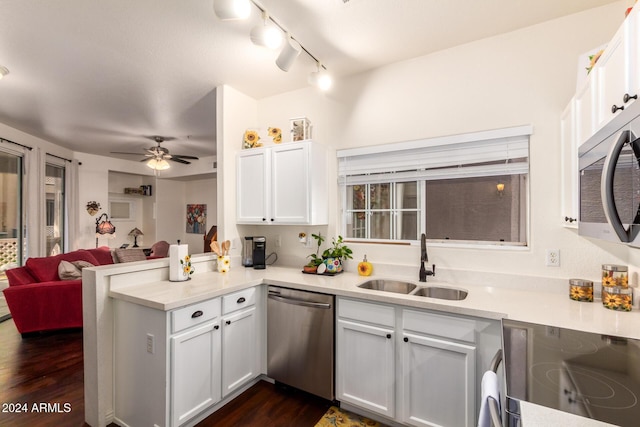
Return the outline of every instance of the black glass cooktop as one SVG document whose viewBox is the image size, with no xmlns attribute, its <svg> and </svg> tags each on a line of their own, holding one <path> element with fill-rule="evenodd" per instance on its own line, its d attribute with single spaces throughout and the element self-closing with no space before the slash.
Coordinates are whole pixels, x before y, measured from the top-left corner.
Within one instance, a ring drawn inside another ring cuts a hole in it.
<svg viewBox="0 0 640 427">
<path fill-rule="evenodd" d="M 503 341 L 507 402 L 507 411 L 519 414 L 518 401 L 525 401 L 605 422 L 622 426 L 640 426 L 640 340 L 636 340 L 503 319 Z"/>
</svg>

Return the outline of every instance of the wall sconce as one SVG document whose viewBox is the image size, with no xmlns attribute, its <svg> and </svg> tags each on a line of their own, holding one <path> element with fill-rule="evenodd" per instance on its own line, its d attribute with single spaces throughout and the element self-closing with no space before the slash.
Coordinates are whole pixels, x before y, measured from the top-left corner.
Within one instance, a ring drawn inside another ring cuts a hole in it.
<svg viewBox="0 0 640 427">
<path fill-rule="evenodd" d="M 505 185 L 504 183 L 498 183 L 496 186 L 498 194 L 498 195 L 502 196 L 504 191 Z"/>
<path fill-rule="evenodd" d="M 131 230 L 127 235 L 134 238 L 134 243 L 132 247 L 134 248 L 139 247 L 137 243 L 137 237 L 143 235 L 143 232 L 136 227 L 135 228 Z"/>
<path fill-rule="evenodd" d="M 103 214 L 99 216 L 96 220 L 96 249 L 98 246 L 98 241 L 99 237 L 104 235 L 108 235 L 107 237 L 111 238 L 115 238 L 115 233 L 116 227 L 109 221 L 107 213 L 103 213 Z"/>
</svg>

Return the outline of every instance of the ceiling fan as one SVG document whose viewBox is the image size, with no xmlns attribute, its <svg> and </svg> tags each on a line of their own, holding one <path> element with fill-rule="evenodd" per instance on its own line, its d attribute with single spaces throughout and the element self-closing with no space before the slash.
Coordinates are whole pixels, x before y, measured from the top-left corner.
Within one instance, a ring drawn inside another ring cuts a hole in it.
<svg viewBox="0 0 640 427">
<path fill-rule="evenodd" d="M 143 162 L 147 162 L 147 166 L 156 170 L 162 170 L 170 168 L 168 160 L 179 163 L 186 164 L 192 164 L 187 160 L 198 160 L 199 158 L 195 156 L 173 154 L 169 154 L 169 150 L 159 145 L 163 142 L 176 139 L 172 137 L 150 136 L 145 138 L 155 141 L 157 145 L 144 150 L 146 152 L 145 157 L 139 161 Z M 141 155 L 141 153 L 121 152 L 110 152 L 114 154 Z"/>
</svg>

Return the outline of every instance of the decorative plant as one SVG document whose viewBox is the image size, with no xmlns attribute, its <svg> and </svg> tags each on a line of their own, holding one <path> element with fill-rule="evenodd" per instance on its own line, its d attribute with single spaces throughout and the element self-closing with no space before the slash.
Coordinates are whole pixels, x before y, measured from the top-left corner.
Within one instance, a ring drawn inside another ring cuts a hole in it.
<svg viewBox="0 0 640 427">
<path fill-rule="evenodd" d="M 280 128 L 274 127 L 269 127 L 268 130 L 269 136 L 271 136 L 273 140 L 273 142 L 277 144 L 281 143 L 282 139 L 282 133 Z"/>
<path fill-rule="evenodd" d="M 343 241 L 343 238 L 340 234 L 337 239 L 333 238 L 332 240 L 333 246 L 327 249 L 323 253 L 323 259 L 330 258 L 335 258 L 339 259 L 343 261 L 347 259 L 352 259 L 352 250 L 345 245 Z"/>
<path fill-rule="evenodd" d="M 307 257 L 311 259 L 306 266 L 312 267 L 316 267 L 323 263 L 323 258 L 319 254 L 321 244 L 324 242 L 325 238 L 319 233 L 310 235 L 316 240 L 317 244 L 316 252 Z"/>
<path fill-rule="evenodd" d="M 260 140 L 260 136 L 258 135 L 257 131 L 253 130 L 248 130 L 244 132 L 243 144 L 243 148 L 247 149 L 249 148 L 253 148 L 262 146 L 262 144 L 258 141 Z"/>
</svg>

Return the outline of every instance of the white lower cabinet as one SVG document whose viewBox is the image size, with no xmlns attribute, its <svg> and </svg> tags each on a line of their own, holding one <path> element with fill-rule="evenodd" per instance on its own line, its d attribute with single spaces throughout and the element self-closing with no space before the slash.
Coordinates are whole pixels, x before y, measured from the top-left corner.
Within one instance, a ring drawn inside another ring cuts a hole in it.
<svg viewBox="0 0 640 427">
<path fill-rule="evenodd" d="M 336 369 L 337 399 L 409 426 L 423 426 L 470 427 L 476 425 L 481 375 L 489 366 L 490 360 L 500 346 L 500 322 L 428 311 L 409 309 L 398 306 L 366 302 L 339 297 L 336 348 Z"/>
<path fill-rule="evenodd" d="M 223 363 L 224 369 L 222 375 L 222 384 L 223 396 L 226 396 L 240 386 L 250 379 L 257 376 L 257 362 L 258 350 L 256 346 L 256 335 L 257 331 L 256 316 L 256 308 L 254 306 L 228 316 L 223 317 L 223 341 L 222 345 Z"/>
<path fill-rule="evenodd" d="M 221 381 L 220 322 L 218 320 L 203 325 L 171 338 L 171 408 L 173 425 L 180 425 L 221 399 Z"/>
<path fill-rule="evenodd" d="M 336 365 L 338 370 L 337 375 L 337 392 L 338 400 L 348 402 L 389 417 L 394 418 L 395 372 L 395 347 L 393 337 L 394 333 L 393 329 L 374 326 L 347 320 L 339 319 L 337 323 L 337 345 Z"/>
<path fill-rule="evenodd" d="M 120 300 L 114 300 L 114 422 L 124 426 L 172 426 L 191 425 L 214 410 L 214 406 L 231 393 L 261 374 L 260 359 L 263 355 L 263 338 L 259 336 L 257 321 L 262 292 L 256 288 L 250 288 L 235 293 L 201 302 L 167 312 Z"/>
</svg>

